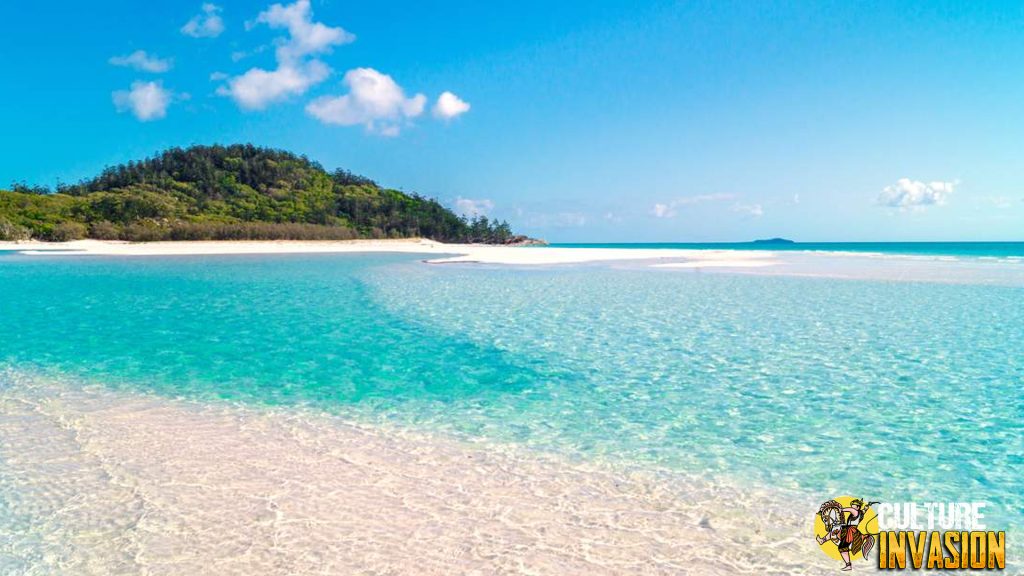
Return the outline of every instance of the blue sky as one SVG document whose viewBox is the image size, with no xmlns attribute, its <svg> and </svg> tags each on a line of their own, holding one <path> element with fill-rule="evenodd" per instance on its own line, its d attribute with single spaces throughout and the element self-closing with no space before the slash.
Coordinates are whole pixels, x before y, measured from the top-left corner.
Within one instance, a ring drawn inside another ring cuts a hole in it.
<svg viewBox="0 0 1024 576">
<path fill-rule="evenodd" d="M 1008 2 L 686 2 L 588 1 L 492 3 L 475 1 L 362 3 L 330 0 L 284 3 L 224 0 L 219 2 L 87 2 L 25 3 L 5 8 L 7 25 L 0 42 L 2 65 L 0 182 L 56 183 L 90 176 L 106 165 L 144 157 L 174 144 L 251 142 L 304 153 L 329 168 L 344 167 L 397 188 L 437 197 L 450 206 L 508 219 L 515 229 L 556 241 L 728 241 L 780 235 L 801 240 L 1024 240 L 1024 161 L 1024 5 Z"/>
</svg>

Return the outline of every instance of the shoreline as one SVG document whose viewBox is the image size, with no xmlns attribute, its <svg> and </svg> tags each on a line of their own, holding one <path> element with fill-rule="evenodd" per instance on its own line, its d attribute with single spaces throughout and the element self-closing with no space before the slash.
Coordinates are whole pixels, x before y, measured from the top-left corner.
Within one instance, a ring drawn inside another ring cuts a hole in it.
<svg viewBox="0 0 1024 576">
<path fill-rule="evenodd" d="M 667 273 L 720 273 L 771 276 L 959 284 L 991 284 L 1024 287 L 1024 258 L 958 257 L 828 251 L 646 248 L 599 248 L 532 246 L 502 246 L 475 244 L 446 244 L 425 238 L 327 241 L 188 241 L 137 243 L 118 241 L 81 240 L 63 243 L 32 242 L 0 242 L 0 251 L 33 256 L 101 256 L 123 258 L 151 257 L 314 254 L 406 254 L 420 256 L 424 264 L 467 264 L 532 267 L 599 264 L 632 267 Z"/>
<path fill-rule="evenodd" d="M 469 244 L 446 244 L 426 239 L 413 238 L 394 240 L 294 241 L 194 241 L 135 243 L 120 241 L 81 240 L 62 243 L 36 242 L 0 242 L 0 250 L 32 255 L 172 256 L 347 253 L 402 253 L 436 255 L 425 262 L 432 264 L 463 263 L 526 265 L 578 264 L 594 262 L 652 260 L 676 261 L 688 268 L 713 267 L 729 267 L 740 268 L 769 266 L 775 262 L 775 254 L 768 251 L 707 250 L 683 249 L 562 248 L 541 246 L 504 246 Z"/>
</svg>

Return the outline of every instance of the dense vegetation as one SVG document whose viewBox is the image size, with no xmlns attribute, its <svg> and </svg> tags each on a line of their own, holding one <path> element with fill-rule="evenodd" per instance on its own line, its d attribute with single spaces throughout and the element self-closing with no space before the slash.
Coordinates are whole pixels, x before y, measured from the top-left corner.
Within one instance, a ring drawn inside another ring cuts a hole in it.
<svg viewBox="0 0 1024 576">
<path fill-rule="evenodd" d="M 291 153 L 249 145 L 177 147 L 152 158 L 105 169 L 100 175 L 73 185 L 58 185 L 57 190 L 14 184 L 11 191 L 0 191 L 0 240 L 36 239 L 59 241 L 84 238 L 132 240 L 329 239 L 423 237 L 441 241 L 458 242 L 507 243 L 524 239 L 513 235 L 508 224 L 481 217 L 470 220 L 456 215 L 435 200 L 381 187 L 373 181 L 340 169 L 330 173 L 317 163 Z"/>
</svg>

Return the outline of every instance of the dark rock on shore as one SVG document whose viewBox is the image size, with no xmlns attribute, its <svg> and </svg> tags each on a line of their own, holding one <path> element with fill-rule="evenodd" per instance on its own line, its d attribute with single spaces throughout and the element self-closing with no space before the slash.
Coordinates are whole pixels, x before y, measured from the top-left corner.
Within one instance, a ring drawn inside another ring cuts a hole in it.
<svg viewBox="0 0 1024 576">
<path fill-rule="evenodd" d="M 510 246 L 547 246 L 548 242 L 544 240 L 532 238 L 524 235 L 515 235 L 508 239 L 503 245 Z"/>
</svg>

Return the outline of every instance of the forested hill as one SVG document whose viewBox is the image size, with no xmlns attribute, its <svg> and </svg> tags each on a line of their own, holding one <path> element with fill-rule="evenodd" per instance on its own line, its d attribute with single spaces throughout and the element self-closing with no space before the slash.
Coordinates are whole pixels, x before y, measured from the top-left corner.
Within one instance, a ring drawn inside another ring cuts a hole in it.
<svg viewBox="0 0 1024 576">
<path fill-rule="evenodd" d="M 135 240 L 331 239 L 422 237 L 449 242 L 507 243 L 526 239 L 514 236 L 506 222 L 491 222 L 485 217 L 469 220 L 459 217 L 435 200 L 382 187 L 373 181 L 341 169 L 329 173 L 316 162 L 288 152 L 245 145 L 174 148 L 148 159 L 105 169 L 100 175 L 73 185 L 59 185 L 57 190 L 14 184 L 11 191 L 0 191 L 0 240 L 36 239 L 60 241 L 82 238 Z"/>
</svg>

